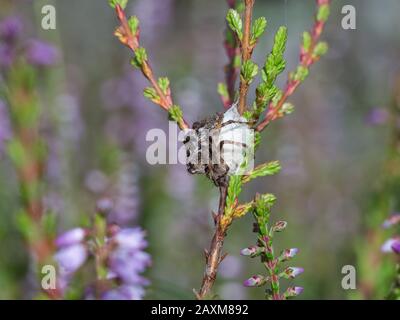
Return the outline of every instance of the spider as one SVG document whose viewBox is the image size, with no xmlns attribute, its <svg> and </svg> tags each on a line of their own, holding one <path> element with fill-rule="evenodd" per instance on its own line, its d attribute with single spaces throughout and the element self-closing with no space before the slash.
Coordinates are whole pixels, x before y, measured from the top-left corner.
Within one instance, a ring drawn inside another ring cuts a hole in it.
<svg viewBox="0 0 400 320">
<path fill-rule="evenodd" d="M 243 154 L 248 152 L 253 143 L 252 139 L 253 137 L 249 122 L 238 113 L 237 104 L 233 104 L 225 113 L 218 113 L 214 115 L 197 122 L 193 123 L 192 128 L 186 136 L 184 142 L 186 149 L 186 165 L 187 169 L 190 174 L 204 174 L 219 187 L 227 185 L 228 175 L 237 173 L 243 161 Z"/>
</svg>

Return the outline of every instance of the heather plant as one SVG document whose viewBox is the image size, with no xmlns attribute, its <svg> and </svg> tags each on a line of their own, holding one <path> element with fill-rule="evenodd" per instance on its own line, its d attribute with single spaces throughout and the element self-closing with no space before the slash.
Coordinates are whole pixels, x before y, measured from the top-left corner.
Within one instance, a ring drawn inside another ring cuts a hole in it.
<svg viewBox="0 0 400 320">
<path fill-rule="evenodd" d="M 242 250 L 241 254 L 252 258 L 259 257 L 267 272 L 267 275 L 255 275 L 245 281 L 244 285 L 248 287 L 260 287 L 270 283 L 270 288 L 265 291 L 266 295 L 266 299 L 273 300 L 279 300 L 292 298 L 298 295 L 303 291 L 303 287 L 288 287 L 282 295 L 280 292 L 280 278 L 292 279 L 304 272 L 303 268 L 295 267 L 288 267 L 282 270 L 282 264 L 290 260 L 300 251 L 296 248 L 284 249 L 279 255 L 274 251 L 273 242 L 275 234 L 285 230 L 287 223 L 284 221 L 278 221 L 274 224 L 270 223 L 270 219 L 271 209 L 276 200 L 275 196 L 271 194 L 265 194 L 263 195 L 257 195 L 253 203 L 252 213 L 255 219 L 253 231 L 257 234 L 257 242 L 255 246 L 249 247 Z"/>
<path fill-rule="evenodd" d="M 57 57 L 57 51 L 52 45 L 36 39 L 27 39 L 22 36 L 22 22 L 16 17 L 9 17 L 1 22 L 0 27 L 1 48 L 0 63 L 2 74 L 2 84 L 0 94 L 2 109 L 3 122 L 6 126 L 2 130 L 2 139 L 5 144 L 5 151 L 13 164 L 18 178 L 22 206 L 17 214 L 17 224 L 25 239 L 27 247 L 32 257 L 35 267 L 35 273 L 39 273 L 43 266 L 52 262 L 54 227 L 54 215 L 46 211 L 43 204 L 43 198 L 45 190 L 44 182 L 45 170 L 47 159 L 47 144 L 40 134 L 41 122 L 41 106 L 37 85 L 39 76 L 43 68 L 55 64 Z M 49 297 L 58 297 L 58 290 L 44 290 Z"/>
<path fill-rule="evenodd" d="M 382 251 L 386 253 L 395 253 L 397 256 L 400 255 L 400 237 L 398 234 L 385 241 L 381 248 Z M 391 286 L 389 294 L 387 295 L 387 299 L 391 299 L 396 300 L 400 299 L 400 265 L 397 265 L 394 279 Z M 385 228 L 397 227 L 400 223 L 400 214 L 392 214 L 388 219 L 384 221 L 383 226 Z"/>
<path fill-rule="evenodd" d="M 121 300 L 141 300 L 144 295 L 144 287 L 150 283 L 141 275 L 151 263 L 151 257 L 144 250 L 147 246 L 144 231 L 138 227 L 130 228 L 122 228 L 110 221 L 108 216 L 114 208 L 112 200 L 108 198 L 104 198 L 98 201 L 96 213 L 93 217 L 91 225 L 86 228 L 74 228 L 59 235 L 55 241 L 57 248 L 55 259 L 59 267 L 58 287 L 61 291 L 64 298 L 71 299 L 83 298 L 88 299 Z M 90 272 L 92 276 L 82 282 L 82 276 Z"/>
<path fill-rule="evenodd" d="M 366 217 L 363 227 L 363 237 L 356 243 L 357 263 L 359 269 L 360 285 L 360 290 L 353 294 L 356 298 L 373 299 L 381 299 L 384 297 L 394 298 L 397 279 L 394 260 L 397 256 L 385 255 L 385 253 L 394 253 L 397 246 L 398 249 L 398 236 L 395 232 L 393 236 L 388 234 L 399 224 L 399 206 L 398 195 L 400 178 L 398 169 L 400 162 L 398 147 L 399 128 L 398 123 L 400 102 L 398 98 L 399 94 L 399 84 L 398 80 L 395 86 L 390 109 L 374 108 L 367 118 L 368 125 L 381 125 L 385 124 L 389 129 L 389 142 L 386 148 L 386 158 L 380 174 L 378 175 L 377 184 L 368 204 Z M 389 294 L 391 283 L 393 288 Z"/>
<path fill-rule="evenodd" d="M 250 129 L 255 131 L 253 145 L 256 150 L 262 140 L 261 133 L 271 122 L 291 113 L 295 108 L 287 100 L 307 77 L 311 66 L 327 52 L 327 44 L 319 40 L 329 15 L 330 7 L 330 0 L 318 0 L 314 26 L 310 32 L 304 32 L 300 49 L 300 62 L 296 69 L 289 73 L 285 88 L 281 90 L 276 83 L 278 76 L 284 71 L 286 64 L 284 57 L 287 38 L 287 27 L 281 26 L 276 33 L 272 51 L 267 57 L 264 65 L 260 69 L 251 58 L 259 40 L 267 26 L 267 21 L 263 16 L 252 21 L 254 0 L 245 0 L 239 3 L 228 0 L 229 11 L 226 18 L 228 27 L 226 31 L 224 45 L 229 61 L 225 68 L 227 82 L 218 84 L 218 91 L 226 112 L 192 124 L 192 130 L 201 135 L 202 130 L 220 128 L 226 124 L 233 132 Z M 245 203 L 238 203 L 243 185 L 255 178 L 275 174 L 280 170 L 280 164 L 275 161 L 262 164 L 250 170 L 245 169 L 242 175 L 236 175 L 229 161 L 223 166 L 215 166 L 208 164 L 193 164 L 193 148 L 201 159 L 203 151 L 195 145 L 203 145 L 201 136 L 196 144 L 188 147 L 187 155 L 188 159 L 187 168 L 190 173 L 201 173 L 207 175 L 219 189 L 219 200 L 218 211 L 213 214 L 215 229 L 209 249 L 205 250 L 206 266 L 200 290 L 194 290 L 197 299 L 213 298 L 212 288 L 216 279 L 219 265 L 226 255 L 223 251 L 224 240 L 233 221 L 242 217 L 248 212 L 253 211 L 257 221 L 258 245 L 262 262 L 268 271 L 268 277 L 261 276 L 249 279 L 246 284 L 271 282 L 272 293 L 267 293 L 267 298 L 278 299 L 293 297 L 303 291 L 298 287 L 290 287 L 283 295 L 279 291 L 279 277 L 291 278 L 301 273 L 302 269 L 290 267 L 279 273 L 280 263 L 292 257 L 298 251 L 294 249 L 285 250 L 281 256 L 274 256 L 272 248 L 272 236 L 283 224 L 269 228 L 269 211 L 273 201 L 273 195 L 260 195 L 253 201 Z M 114 8 L 120 24 L 114 32 L 119 41 L 130 49 L 132 53 L 131 63 L 133 67 L 139 69 L 151 85 L 144 90 L 144 96 L 168 112 L 169 117 L 185 132 L 190 131 L 190 126 L 184 118 L 180 106 L 174 103 L 169 79 L 165 77 L 157 78 L 154 74 L 147 51 L 140 43 L 141 30 L 137 16 L 127 17 L 124 10 L 128 0 L 109 0 L 110 5 Z M 247 100 L 249 89 L 260 72 L 262 78 L 256 88 L 256 100 L 249 106 Z M 238 165 L 241 169 L 246 168 L 253 155 L 246 144 L 243 161 Z M 217 139 L 226 142 L 222 137 L 222 133 L 217 133 Z M 220 150 L 223 159 L 225 150 L 220 144 Z M 238 91 L 236 89 L 236 81 L 239 77 Z M 238 143 L 234 139 L 230 144 Z M 190 137 L 184 143 L 189 143 Z"/>
</svg>

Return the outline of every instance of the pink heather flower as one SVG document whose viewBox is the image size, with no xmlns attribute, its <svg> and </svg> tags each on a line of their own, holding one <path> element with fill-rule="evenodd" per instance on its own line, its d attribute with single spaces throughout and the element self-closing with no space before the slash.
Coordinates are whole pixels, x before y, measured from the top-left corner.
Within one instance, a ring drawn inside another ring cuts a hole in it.
<svg viewBox="0 0 400 320">
<path fill-rule="evenodd" d="M 113 201 L 109 198 L 105 197 L 97 201 L 96 206 L 97 210 L 101 212 L 107 213 L 111 211 L 113 209 L 114 205 Z"/>
<path fill-rule="evenodd" d="M 150 255 L 142 250 L 147 246 L 147 242 L 144 240 L 145 232 L 139 228 L 128 228 L 117 231 L 116 234 L 109 240 L 117 245 L 110 254 L 108 259 L 109 273 L 108 278 L 117 278 L 122 284 L 118 287 L 109 291 L 104 295 L 103 299 L 132 300 L 142 299 L 144 292 L 143 286 L 149 285 L 149 281 L 141 275 L 151 263 L 151 259 Z"/>
<path fill-rule="evenodd" d="M 299 249 L 297 248 L 290 248 L 292 249 L 287 249 L 283 251 L 279 259 L 283 262 L 284 261 L 286 261 L 294 257 L 299 251 Z"/>
<path fill-rule="evenodd" d="M 0 43 L 0 67 L 8 67 L 13 63 L 15 55 L 14 52 L 14 48 L 11 46 L 5 43 Z"/>
<path fill-rule="evenodd" d="M 299 251 L 299 249 L 297 248 L 290 248 L 292 249 L 288 249 L 287 255 L 289 255 L 287 256 L 291 258 L 294 257 Z"/>
<path fill-rule="evenodd" d="M 296 296 L 300 295 L 304 290 L 304 288 L 302 287 L 296 286 L 294 287 L 290 287 L 287 289 L 287 293 L 291 296 L 293 297 Z"/>
<path fill-rule="evenodd" d="M 386 123 L 388 121 L 389 117 L 389 112 L 385 108 L 379 107 L 375 107 L 369 112 L 366 118 L 366 120 L 367 124 L 372 125 L 382 125 Z"/>
<path fill-rule="evenodd" d="M 120 229 L 112 239 L 117 245 L 115 249 L 110 255 L 109 262 L 111 272 L 121 279 L 124 283 L 147 285 L 149 282 L 140 275 L 151 263 L 150 255 L 143 251 L 142 250 L 147 246 L 147 242 L 143 239 L 145 234 L 143 230 L 139 228 L 129 228 L 125 229 Z"/>
<path fill-rule="evenodd" d="M 86 233 L 86 231 L 82 228 L 76 228 L 68 231 L 60 235 L 55 241 L 56 246 L 59 247 L 63 247 L 72 245 L 77 244 L 83 241 L 85 237 Z"/>
<path fill-rule="evenodd" d="M 253 257 L 258 255 L 262 252 L 263 248 L 256 246 L 250 246 L 252 247 L 245 248 L 240 251 L 240 254 L 244 256 L 249 256 Z"/>
<path fill-rule="evenodd" d="M 294 278 L 299 275 L 303 273 L 304 271 L 304 269 L 299 267 L 289 267 L 285 269 L 284 273 L 290 278 Z"/>
<path fill-rule="evenodd" d="M 148 280 L 141 276 L 140 273 L 144 272 L 151 263 L 150 255 L 145 252 L 139 251 L 135 251 L 123 248 L 118 248 L 113 252 L 111 253 L 110 258 L 109 264 L 111 273 L 121 279 L 125 283 L 130 284 L 147 285 L 149 284 Z"/>
<path fill-rule="evenodd" d="M 83 265 L 86 260 L 88 255 L 87 248 L 82 244 L 78 244 L 69 246 L 63 248 L 56 253 L 54 257 L 60 268 L 67 274 L 71 274 L 75 272 Z"/>
<path fill-rule="evenodd" d="M 384 228 L 388 228 L 397 224 L 400 224 L 400 214 L 397 213 L 392 215 L 387 219 L 385 220 L 382 226 Z"/>
<path fill-rule="evenodd" d="M 396 242 L 392 244 L 392 249 L 396 254 L 400 254 L 400 241 L 396 241 Z"/>
<path fill-rule="evenodd" d="M 145 236 L 145 232 L 141 229 L 137 227 L 138 228 L 128 228 L 122 229 L 116 234 L 114 238 L 117 244 L 124 249 L 134 250 L 138 250 L 142 249 L 147 246 L 147 242 L 144 238 Z"/>
<path fill-rule="evenodd" d="M 244 281 L 243 285 L 247 287 L 250 287 L 261 286 L 265 284 L 267 280 L 264 276 L 260 275 L 255 275 L 250 278 Z"/>
<path fill-rule="evenodd" d="M 385 253 L 390 253 L 395 252 L 393 248 L 394 245 L 397 249 L 400 243 L 400 238 L 391 238 L 387 240 L 386 240 L 384 244 L 381 247 L 381 251 Z"/>
<path fill-rule="evenodd" d="M 21 20 L 17 17 L 13 16 L 12 17 L 8 17 L 4 19 L 4 20 L 0 22 L 0 37 L 3 41 L 8 42 L 12 42 L 16 40 L 16 39 L 20 34 L 23 28 Z"/>
<path fill-rule="evenodd" d="M 59 53 L 57 49 L 52 45 L 48 43 L 36 39 L 32 39 L 28 44 L 26 55 L 27 60 L 30 64 L 38 66 L 49 66 L 54 65 L 57 61 L 59 57 Z"/>
<path fill-rule="evenodd" d="M 288 287 L 285 293 L 284 292 L 284 297 L 287 298 L 291 298 L 295 297 L 299 295 L 304 291 L 303 287 L 299 287 L 298 286 L 294 287 Z"/>
</svg>

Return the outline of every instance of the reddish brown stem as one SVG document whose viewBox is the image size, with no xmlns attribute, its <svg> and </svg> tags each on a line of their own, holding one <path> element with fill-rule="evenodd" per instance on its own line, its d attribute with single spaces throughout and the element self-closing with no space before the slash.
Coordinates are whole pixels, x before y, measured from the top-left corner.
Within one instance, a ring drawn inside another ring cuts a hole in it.
<svg viewBox="0 0 400 320">
<path fill-rule="evenodd" d="M 121 6 L 117 4 L 115 8 L 116 9 L 116 13 L 121 25 L 117 30 L 116 34 L 121 42 L 129 48 L 135 55 L 135 51 L 139 48 L 139 32 L 135 36 L 132 32 L 129 26 L 127 18 L 125 13 Z M 157 104 L 162 108 L 167 111 L 173 106 L 172 96 L 169 94 L 166 95 L 160 87 L 154 75 L 151 67 L 149 61 L 143 61 L 140 67 L 143 74 L 149 81 L 156 92 L 160 99 Z M 185 120 L 181 119 L 178 124 L 181 130 L 189 128 L 189 126 Z"/>
<path fill-rule="evenodd" d="M 226 234 L 226 229 L 228 228 L 221 223 L 221 219 L 224 215 L 227 195 L 227 188 L 227 186 L 220 187 L 220 196 L 218 212 L 217 216 L 215 218 L 215 232 L 212 239 L 209 250 L 205 252 L 206 256 L 206 267 L 203 278 L 202 283 L 200 290 L 196 295 L 198 300 L 205 299 L 210 297 L 211 290 L 213 286 L 216 279 L 219 265 L 222 261 L 224 257 L 222 254 L 222 250 L 224 241 Z"/>
<path fill-rule="evenodd" d="M 259 123 L 259 124 L 255 129 L 259 132 L 263 130 L 273 121 L 279 118 L 279 114 L 283 106 L 287 100 L 295 91 L 301 82 L 298 80 L 288 79 L 285 90 L 281 98 L 276 105 L 273 105 L 273 102 L 269 102 L 268 111 L 263 121 Z M 316 20 L 313 27 L 311 33 L 311 44 L 309 49 L 306 53 L 301 47 L 300 58 L 300 65 L 304 67 L 308 68 L 320 59 L 317 57 L 313 56 L 313 51 L 319 40 L 325 25 L 325 22 Z M 329 4 L 330 0 L 323 1 L 317 1 L 318 6 L 325 4 Z"/>
<path fill-rule="evenodd" d="M 229 60 L 224 69 L 225 71 L 225 80 L 227 87 L 228 95 L 228 99 L 222 99 L 223 104 L 226 109 L 230 107 L 234 101 L 235 95 L 235 86 L 238 74 L 239 68 L 237 65 L 236 60 L 240 52 L 240 42 L 235 35 L 235 34 L 227 24 L 226 33 L 227 35 L 224 44 L 225 50 Z M 236 5 L 236 0 L 227 0 L 229 9 L 235 9 Z"/>
<path fill-rule="evenodd" d="M 251 28 L 252 14 L 254 4 L 254 0 L 245 0 L 245 13 L 244 26 L 243 37 L 241 43 L 242 61 L 242 65 L 251 58 L 252 52 L 254 47 L 250 45 Z M 239 104 L 238 109 L 240 114 L 243 114 L 246 110 L 247 96 L 249 85 L 245 80 L 246 79 L 241 79 L 239 89 Z"/>
</svg>

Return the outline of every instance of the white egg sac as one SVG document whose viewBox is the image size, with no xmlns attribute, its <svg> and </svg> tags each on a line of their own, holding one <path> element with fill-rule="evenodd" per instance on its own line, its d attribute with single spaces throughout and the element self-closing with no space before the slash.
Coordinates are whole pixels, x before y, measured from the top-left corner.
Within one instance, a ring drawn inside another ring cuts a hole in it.
<svg viewBox="0 0 400 320">
<path fill-rule="evenodd" d="M 219 143 L 223 142 L 222 157 L 229 168 L 228 175 L 239 175 L 244 173 L 253 168 L 254 162 L 254 130 L 250 128 L 245 118 L 239 114 L 236 103 L 231 106 L 224 114 L 222 123 L 222 127 L 219 133 Z M 246 158 L 247 162 L 243 163 Z"/>
</svg>

